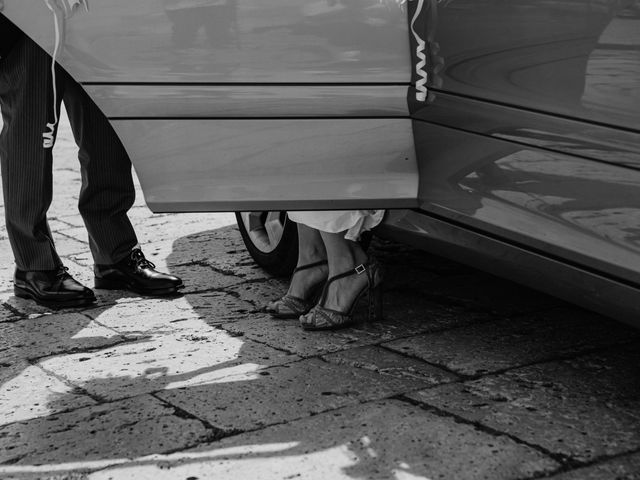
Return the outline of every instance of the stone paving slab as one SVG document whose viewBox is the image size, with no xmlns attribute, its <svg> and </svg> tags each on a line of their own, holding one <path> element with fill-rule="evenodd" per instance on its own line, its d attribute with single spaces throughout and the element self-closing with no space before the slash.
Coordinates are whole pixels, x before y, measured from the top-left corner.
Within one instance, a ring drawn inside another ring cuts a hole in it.
<svg viewBox="0 0 640 480">
<path fill-rule="evenodd" d="M 398 273 L 393 280 L 394 285 L 411 285 L 416 278 L 420 280 L 426 278 L 430 281 L 433 277 L 427 273 L 433 274 L 439 277 L 446 276 L 457 276 L 479 272 L 475 269 L 462 264 L 453 262 L 442 257 L 427 253 L 410 246 L 373 236 L 370 249 L 374 255 L 384 266 L 387 273 L 392 272 Z M 398 269 L 389 268 L 397 265 Z M 407 273 L 402 277 L 401 272 Z M 385 277 L 390 281 L 392 277 Z"/>
<path fill-rule="evenodd" d="M 82 408 L 75 411 L 13 424 L 0 429 L 0 462 L 23 466 L 32 466 L 50 463 L 57 466 L 67 463 L 91 465 L 91 461 L 106 463 L 163 451 L 167 452 L 188 447 L 211 438 L 213 432 L 209 430 L 198 420 L 177 416 L 173 408 L 150 396 L 143 396 L 118 402 Z"/>
<path fill-rule="evenodd" d="M 389 258 L 387 262 L 380 257 L 377 246 L 373 245 L 369 249 L 368 253 L 377 259 L 381 265 L 384 283 L 387 287 L 392 286 L 394 294 L 397 292 L 401 293 L 408 290 L 413 291 L 418 290 L 429 291 L 433 283 L 445 278 L 440 274 L 423 269 L 416 265 L 406 264 L 401 261 Z"/>
<path fill-rule="evenodd" d="M 65 211 L 61 209 L 54 203 L 50 208 L 49 213 L 50 227 L 54 232 L 61 233 L 65 233 L 69 227 L 76 228 L 80 227 L 84 228 L 84 223 L 82 218 L 78 213 L 76 208 L 69 211 Z M 130 210 L 130 213 L 134 211 L 135 207 Z M 52 221 L 52 217 L 51 212 L 54 216 Z M 54 175 L 54 183 L 56 179 Z"/>
<path fill-rule="evenodd" d="M 437 279 L 415 291 L 418 297 L 424 295 L 433 298 L 441 298 L 466 308 L 473 309 L 498 315 L 511 315 L 543 311 L 550 308 L 566 305 L 565 303 L 557 299 L 485 273 L 478 272 L 473 274 L 450 276 Z"/>
<path fill-rule="evenodd" d="M 102 305 L 82 313 L 106 326 L 126 335 L 145 333 L 161 333 L 171 330 L 179 329 L 185 320 L 198 320 L 200 326 L 206 325 L 213 326 L 241 318 L 246 317 L 252 306 L 224 292 L 212 292 L 196 295 L 186 295 L 179 297 L 136 298 L 131 301 L 123 302 L 111 305 Z"/>
<path fill-rule="evenodd" d="M 242 279 L 234 275 L 220 273 L 207 265 L 179 265 L 170 269 L 170 273 L 179 276 L 185 284 L 185 288 L 181 290 L 182 295 L 196 292 L 227 288 L 235 284 L 242 282 Z"/>
<path fill-rule="evenodd" d="M 4 370 L 17 364 L 25 364 L 26 360 L 22 356 L 22 351 L 18 348 L 14 348 L 6 344 L 11 343 L 4 341 L 4 345 L 0 345 L 0 382 L 3 377 L 3 374 L 8 370 Z M 0 335 L 5 335 L 8 331 L 9 333 L 13 330 L 5 330 L 0 324 Z"/>
<path fill-rule="evenodd" d="M 363 339 L 357 340 L 343 330 L 337 331 L 319 331 L 315 332 L 303 330 L 296 319 L 288 320 L 274 319 L 265 314 L 259 315 L 255 314 L 246 318 L 222 324 L 222 328 L 235 336 L 241 336 L 302 357 L 311 357 L 352 347 L 365 344 L 376 343 L 377 339 L 372 336 L 363 336 Z"/>
<path fill-rule="evenodd" d="M 102 348 L 117 344 L 123 341 L 123 337 L 113 330 L 97 323 L 85 315 L 71 312 L 64 314 L 45 315 L 29 319 L 21 320 L 13 324 L 15 330 L 8 336 L 13 348 L 20 349 L 23 358 L 32 360 L 42 357 L 56 355 L 62 353 L 90 349 Z"/>
<path fill-rule="evenodd" d="M 331 363 L 366 369 L 382 374 L 400 378 L 411 379 L 426 383 L 432 386 L 459 380 L 457 376 L 412 358 L 406 357 L 376 346 L 368 346 L 342 351 L 322 356 L 323 359 Z"/>
<path fill-rule="evenodd" d="M 252 305 L 255 312 L 264 312 L 266 305 L 272 301 L 281 298 L 287 292 L 288 286 L 288 282 L 284 279 L 272 278 L 261 282 L 243 283 L 224 289 L 225 291 L 235 295 L 239 298 Z"/>
<path fill-rule="evenodd" d="M 349 405 L 382 398 L 417 389 L 429 385 L 425 381 L 384 376 L 363 369 L 332 365 L 314 358 L 295 363 L 266 369 L 251 377 L 241 376 L 235 381 L 229 379 L 225 382 L 157 393 L 159 397 L 225 431 L 244 431 L 293 420 Z"/>
<path fill-rule="evenodd" d="M 235 221 L 235 216 L 231 214 L 225 214 L 224 219 L 228 224 L 220 222 L 221 226 L 212 230 L 210 225 L 203 225 L 201 231 L 176 238 L 172 243 L 170 251 L 163 251 L 166 255 L 169 262 L 178 265 L 195 261 L 208 265 L 220 272 L 226 272 L 239 277 L 246 281 L 263 280 L 272 278 L 252 260 L 245 247 Z M 231 215 L 230 219 L 227 215 Z"/>
<path fill-rule="evenodd" d="M 24 340 L 25 332 L 18 326 L 12 323 L 4 323 L 0 325 L 0 354 L 0 358 L 4 360 L 4 356 L 3 353 L 13 347 L 18 348 L 22 347 L 21 340 Z"/>
<path fill-rule="evenodd" d="M 88 236 L 85 229 L 85 235 L 79 239 L 72 238 L 66 234 L 67 230 L 71 227 L 66 223 L 60 222 L 56 220 L 50 220 L 49 222 L 53 238 L 57 253 L 61 258 L 88 251 Z"/>
<path fill-rule="evenodd" d="M 20 318 L 22 318 L 17 314 L 6 306 L 1 304 L 0 305 L 0 323 L 11 322 L 13 322 Z"/>
<path fill-rule="evenodd" d="M 84 311 L 83 313 L 90 318 L 124 335 L 135 335 L 157 333 L 162 333 L 174 328 L 171 322 L 178 322 L 182 320 L 199 318 L 198 314 L 191 309 L 184 298 L 165 298 L 161 297 L 155 298 L 134 297 L 127 301 L 111 304 L 104 304 Z"/>
<path fill-rule="evenodd" d="M 255 308 L 252 304 L 241 299 L 232 291 L 225 289 L 223 291 L 201 292 L 196 295 L 187 294 L 183 296 L 189 309 L 200 317 L 203 321 L 209 325 L 220 325 L 230 321 L 234 321 L 246 318 L 255 312 Z"/>
<path fill-rule="evenodd" d="M 610 461 L 560 474 L 548 478 L 555 480 L 640 480 L 640 453 L 622 456 Z"/>
<path fill-rule="evenodd" d="M 5 236 L 4 238 L 0 238 L 0 276 L 0 291 L 13 290 L 13 284 L 12 280 L 15 268 L 13 256 L 8 238 Z M 0 224 L 4 228 L 4 220 Z"/>
<path fill-rule="evenodd" d="M 0 266 L 0 276 L 1 274 L 0 283 L 0 292 L 13 292 L 13 277 L 15 269 L 13 265 L 13 259 L 10 259 L 11 264 L 4 263 L 3 266 Z M 4 240 L 0 240 L 0 249 L 3 246 Z"/>
<path fill-rule="evenodd" d="M 558 362 L 539 364 L 458 384 L 451 384 L 411 394 L 408 397 L 465 419 L 517 437 L 531 444 L 539 445 L 548 451 L 584 462 L 640 449 L 640 382 L 640 343 L 626 347 Z"/>
<path fill-rule="evenodd" d="M 5 425 L 40 417 L 46 418 L 61 411 L 65 411 L 95 404 L 94 400 L 52 374 L 43 370 L 37 366 L 32 365 L 23 360 L 6 367 L 0 367 L 0 425 Z M 2 449 L 0 445 L 0 459 L 2 457 Z M 0 432 L 0 444 L 2 444 Z"/>
<path fill-rule="evenodd" d="M 10 292 L 0 292 L 0 300 L 5 306 L 14 311 L 19 318 L 33 318 L 56 313 L 62 314 L 82 312 L 82 308 L 67 308 L 53 309 L 36 304 L 32 299 L 25 299 L 14 296 L 12 289 Z"/>
<path fill-rule="evenodd" d="M 429 299 L 405 292 L 385 292 L 385 297 L 383 301 L 383 321 L 362 322 L 347 330 L 348 334 L 356 339 L 362 336 L 375 336 L 379 342 L 392 340 L 424 333 L 435 332 L 488 321 L 496 317 L 487 314 L 470 311 L 457 307 L 433 302 Z"/>
<path fill-rule="evenodd" d="M 392 400 L 357 405 L 297 421 L 226 439 L 188 451 L 166 456 L 155 456 L 106 469 L 89 475 L 88 479 L 133 478 L 141 480 L 188 479 L 303 479 L 307 480 L 346 479 L 384 480 L 389 479 L 413 479 L 500 480 L 529 478 L 552 471 L 558 466 L 554 461 L 525 446 L 517 444 L 505 436 L 494 436 L 446 418 L 424 412 L 412 405 Z"/>
<path fill-rule="evenodd" d="M 63 242 L 63 238 L 70 239 L 76 242 L 84 244 L 85 246 L 81 251 L 75 252 L 71 252 L 80 254 L 81 252 L 85 252 L 88 254 L 89 250 L 88 243 L 88 235 L 83 223 L 79 226 L 67 227 L 60 224 L 57 225 L 59 230 L 57 231 L 64 230 L 64 238 L 54 232 L 54 240 L 56 240 L 56 249 L 60 248 Z"/>
<path fill-rule="evenodd" d="M 145 251 L 157 243 L 168 241 L 172 243 L 179 243 L 181 238 L 185 238 L 184 243 L 193 235 L 202 234 L 203 231 L 211 231 L 225 228 L 236 223 L 234 214 L 188 213 L 177 215 L 153 215 L 145 205 L 131 210 L 130 219 L 140 243 Z M 59 220 L 70 223 L 76 226 L 64 228 L 64 234 L 84 243 L 87 239 L 87 234 L 83 224 L 76 221 L 71 222 L 68 217 L 62 216 Z"/>
<path fill-rule="evenodd" d="M 640 338 L 640 334 L 638 330 L 589 312 L 577 310 L 559 309 L 540 315 L 524 316 L 512 319 L 508 318 L 487 323 L 480 323 L 464 327 L 431 334 L 413 336 L 406 339 L 384 343 L 385 347 L 419 358 L 430 363 L 443 366 L 462 375 L 479 375 L 540 361 L 567 356 Z"/>
<path fill-rule="evenodd" d="M 160 334 L 131 337 L 128 342 L 95 351 L 57 356 L 41 360 L 39 365 L 97 397 L 107 400 L 113 400 L 163 390 L 223 381 L 226 377 L 253 372 L 271 365 L 278 365 L 297 360 L 296 356 L 276 350 L 261 344 L 233 337 L 221 330 L 198 323 L 194 326 L 179 325 L 176 329 L 169 328 Z"/>
<path fill-rule="evenodd" d="M 65 233 L 69 227 L 84 228 L 84 223 L 77 210 L 77 202 L 73 205 L 64 205 L 58 204 L 57 194 L 54 193 L 54 200 L 48 214 L 51 231 L 61 233 Z M 154 215 L 149 209 L 140 195 L 138 195 L 136 201 L 127 214 L 135 228 L 140 222 L 144 222 L 157 217 L 170 216 L 172 214 L 162 214 Z M 63 185 L 64 181 L 55 175 L 54 180 L 55 184 Z"/>
<path fill-rule="evenodd" d="M 189 238 L 193 234 L 199 234 L 204 231 L 209 231 L 226 228 L 230 225 L 236 225 L 235 215 L 231 213 L 218 214 L 216 213 L 187 213 L 178 215 L 152 215 L 146 218 L 141 217 L 136 221 L 132 220 L 139 241 L 142 245 L 151 244 L 165 240 L 169 240 L 175 243 L 180 242 L 182 238 Z M 206 254 L 206 250 L 202 253 Z"/>
<path fill-rule="evenodd" d="M 49 217 L 48 220 L 49 226 L 52 232 L 56 234 L 61 238 L 69 240 L 78 241 L 66 235 L 66 230 L 70 228 L 84 227 L 84 223 L 81 217 L 77 214 L 67 216 L 63 218 L 57 215 L 53 218 Z M 83 242 L 79 242 L 86 248 L 88 246 Z"/>
<path fill-rule="evenodd" d="M 236 334 L 245 335 L 249 338 L 307 357 L 334 351 L 344 347 L 373 344 L 411 336 L 421 333 L 441 330 L 483 321 L 489 318 L 485 313 L 466 312 L 457 307 L 443 306 L 413 297 L 400 295 L 399 298 L 390 298 L 385 301 L 385 313 L 383 321 L 369 322 L 359 322 L 351 327 L 332 332 L 311 332 L 302 330 L 296 319 L 284 320 L 273 319 L 267 314 L 255 314 L 247 318 L 221 325 L 227 330 Z M 236 293 L 244 300 L 254 305 L 257 311 L 263 309 L 267 301 L 278 298 L 286 292 L 286 283 L 278 280 L 273 280 L 269 282 L 235 286 L 224 290 Z M 418 312 L 428 312 L 424 317 Z"/>
</svg>

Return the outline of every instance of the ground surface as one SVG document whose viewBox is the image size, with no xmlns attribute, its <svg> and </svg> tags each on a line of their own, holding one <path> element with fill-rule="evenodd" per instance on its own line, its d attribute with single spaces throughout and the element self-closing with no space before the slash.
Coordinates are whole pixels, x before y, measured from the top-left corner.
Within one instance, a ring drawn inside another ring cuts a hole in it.
<svg viewBox="0 0 640 480">
<path fill-rule="evenodd" d="M 376 242 L 375 250 L 387 269 L 385 321 L 335 332 L 306 334 L 294 321 L 274 321 L 260 311 L 267 300 L 281 295 L 287 286 L 256 268 L 244 249 L 232 214 L 152 215 L 140 197 L 131 214 L 147 256 L 161 269 L 183 276 L 186 286 L 183 297 L 153 300 L 122 292 L 97 291 L 98 305 L 82 310 L 50 311 L 12 296 L 12 258 L 4 226 L 0 229 L 0 478 L 269 479 L 525 479 L 542 478 L 587 480 L 640 479 L 640 331 L 458 264 L 398 245 Z M 75 208 L 80 178 L 66 123 L 56 148 L 55 199 L 50 218 L 59 252 L 75 277 L 92 287 L 91 263 L 85 230 Z"/>
</svg>

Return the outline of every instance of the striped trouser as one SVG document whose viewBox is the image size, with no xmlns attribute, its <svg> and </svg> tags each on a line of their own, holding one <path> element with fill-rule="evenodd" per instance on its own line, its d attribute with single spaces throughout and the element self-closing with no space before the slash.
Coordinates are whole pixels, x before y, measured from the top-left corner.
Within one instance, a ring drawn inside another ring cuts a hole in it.
<svg viewBox="0 0 640 480">
<path fill-rule="evenodd" d="M 42 134 L 47 123 L 53 121 L 51 58 L 31 40 L 24 36 L 6 58 L 0 59 L 0 103 L 4 123 L 0 138 L 0 158 L 7 230 L 17 267 L 23 270 L 47 270 L 56 268 L 62 263 L 56 252 L 47 220 L 47 212 L 52 200 L 52 150 L 43 148 Z M 82 182 L 78 207 L 88 232 L 90 247 L 95 263 L 110 264 L 123 259 L 137 243 L 136 235 L 126 213 L 133 204 L 135 195 L 130 160 L 120 141 L 105 117 L 80 86 L 63 69 L 57 68 L 56 75 L 59 114 L 61 99 L 65 103 L 75 140 L 78 145 Z"/>
</svg>

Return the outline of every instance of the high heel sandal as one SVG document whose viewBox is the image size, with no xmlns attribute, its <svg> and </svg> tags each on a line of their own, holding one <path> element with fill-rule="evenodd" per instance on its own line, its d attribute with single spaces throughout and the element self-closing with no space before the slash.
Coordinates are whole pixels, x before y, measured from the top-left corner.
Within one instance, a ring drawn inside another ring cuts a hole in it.
<svg viewBox="0 0 640 480">
<path fill-rule="evenodd" d="M 316 302 L 325 280 L 324 280 L 310 288 L 308 298 L 302 298 L 288 294 L 285 295 L 279 299 L 272 302 L 265 307 L 265 311 L 269 313 L 273 318 L 282 319 L 296 319 L 310 311 Z M 295 268 L 292 274 L 291 279 L 298 272 L 323 265 L 327 265 L 327 260 L 322 260 Z"/>
<path fill-rule="evenodd" d="M 361 264 L 350 270 L 332 277 L 327 280 L 319 303 L 315 306 L 305 315 L 300 316 L 300 324 L 304 330 L 321 330 L 342 328 L 355 323 L 353 313 L 356 305 L 364 295 L 368 293 L 368 321 L 382 319 L 382 292 L 381 288 L 382 274 L 380 266 L 373 261 L 366 264 Z M 352 303 L 346 311 L 339 311 L 327 308 L 324 306 L 329 286 L 332 282 L 353 275 L 359 275 L 367 273 L 367 284 L 356 296 Z"/>
</svg>

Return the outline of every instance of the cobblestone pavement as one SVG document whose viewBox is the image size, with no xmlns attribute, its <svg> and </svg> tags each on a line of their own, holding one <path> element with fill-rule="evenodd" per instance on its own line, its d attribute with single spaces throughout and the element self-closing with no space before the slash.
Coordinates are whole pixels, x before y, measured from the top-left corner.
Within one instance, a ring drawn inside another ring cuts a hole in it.
<svg viewBox="0 0 640 480">
<path fill-rule="evenodd" d="M 286 284 L 263 273 L 245 252 L 232 214 L 152 215 L 140 197 L 131 213 L 146 254 L 159 268 L 182 276 L 187 286 L 183 297 L 146 299 L 129 293 L 97 290 L 98 305 L 82 310 L 51 311 L 12 296 L 12 257 L 3 225 L 0 234 L 0 478 L 181 479 L 510 479 L 640 479 L 640 331 L 458 264 L 395 244 L 376 242 L 374 247 L 387 269 L 385 321 L 334 332 L 303 332 L 294 321 L 275 321 L 259 311 L 266 300 L 282 294 Z M 56 148 L 55 198 L 50 221 L 60 253 L 76 278 L 92 286 L 86 234 L 75 207 L 80 178 L 66 123 Z"/>
</svg>

